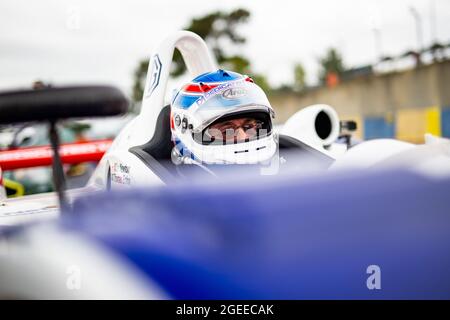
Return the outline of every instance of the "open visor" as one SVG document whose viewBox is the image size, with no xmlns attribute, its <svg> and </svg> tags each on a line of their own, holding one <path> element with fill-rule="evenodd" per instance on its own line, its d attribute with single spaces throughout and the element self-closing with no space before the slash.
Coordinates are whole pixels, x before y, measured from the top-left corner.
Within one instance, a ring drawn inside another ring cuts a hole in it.
<svg viewBox="0 0 450 320">
<path fill-rule="evenodd" d="M 219 118 L 201 131 L 200 132 L 192 133 L 194 140 L 198 143 L 205 145 L 222 145 L 233 144 L 252 141 L 268 136 L 272 131 L 272 127 L 271 114 L 267 110 L 263 111 L 238 111 Z"/>
</svg>

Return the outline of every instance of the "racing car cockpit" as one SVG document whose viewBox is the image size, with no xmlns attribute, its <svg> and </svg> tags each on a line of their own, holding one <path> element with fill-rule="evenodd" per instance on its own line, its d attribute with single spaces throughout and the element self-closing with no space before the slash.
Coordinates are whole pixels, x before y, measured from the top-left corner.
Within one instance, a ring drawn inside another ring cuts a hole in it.
<svg viewBox="0 0 450 320">
<path fill-rule="evenodd" d="M 193 165 L 181 165 L 173 162 L 174 143 L 172 140 L 172 133 L 170 127 L 170 118 L 171 110 L 170 105 L 166 105 L 161 111 L 158 117 L 157 125 L 155 128 L 155 133 L 151 140 L 142 145 L 132 147 L 128 150 L 138 157 L 151 170 L 161 178 L 165 183 L 177 181 L 182 175 L 182 171 L 187 174 L 199 171 L 197 166 Z M 281 134 L 277 134 L 278 150 L 274 157 L 274 161 L 291 164 L 295 163 L 300 166 L 313 163 L 320 168 L 327 169 L 334 161 L 334 159 L 312 147 L 290 136 Z M 247 171 L 252 167 L 258 170 L 262 164 L 233 164 L 233 169 L 244 166 Z M 214 172 L 226 172 L 227 165 L 216 165 L 207 166 Z M 280 166 L 282 171 L 283 165 Z"/>
<path fill-rule="evenodd" d="M 264 92 L 250 77 L 233 72 L 219 69 L 202 39 L 195 34 L 185 31 L 180 31 L 167 38 L 156 50 L 150 61 L 140 114 L 118 139 L 115 145 L 116 152 L 111 152 L 105 161 L 107 168 L 114 167 L 113 163 L 127 163 L 139 168 L 143 165 L 165 184 L 186 177 L 191 177 L 187 173 L 192 171 L 214 176 L 241 168 L 246 172 L 276 166 L 269 174 L 279 173 L 282 168 L 295 164 L 302 168 L 305 161 L 326 169 L 334 162 L 333 158 L 291 135 L 286 135 L 274 129 L 272 122 L 274 112 Z M 167 104 L 168 85 L 173 54 L 175 49 L 179 50 L 193 80 L 181 87 Z M 141 164 L 135 164 L 136 156 Z M 231 139 L 227 136 L 231 129 Z M 132 179 L 138 177 L 132 173 Z M 142 172 L 140 168 L 133 171 Z M 239 138 L 237 132 L 243 135 Z"/>
</svg>

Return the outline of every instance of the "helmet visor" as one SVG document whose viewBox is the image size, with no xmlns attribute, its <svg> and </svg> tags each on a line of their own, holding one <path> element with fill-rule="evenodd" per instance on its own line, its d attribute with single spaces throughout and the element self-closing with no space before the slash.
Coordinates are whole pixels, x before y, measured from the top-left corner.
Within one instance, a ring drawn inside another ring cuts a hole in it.
<svg viewBox="0 0 450 320">
<path fill-rule="evenodd" d="M 271 133 L 272 129 L 270 112 L 252 112 L 240 111 L 218 119 L 212 123 L 200 132 L 196 133 L 193 133 L 194 140 L 204 145 L 220 145 L 233 144 L 252 141 L 265 137 Z"/>
<path fill-rule="evenodd" d="M 239 80 L 241 81 L 228 82 L 220 85 L 211 90 L 203 96 L 198 99 L 190 108 L 191 117 L 190 121 L 194 133 L 202 132 L 205 128 L 209 126 L 218 119 L 239 112 L 255 112 L 260 111 L 269 114 L 273 112 L 269 102 L 264 92 L 256 85 L 250 82 Z"/>
</svg>

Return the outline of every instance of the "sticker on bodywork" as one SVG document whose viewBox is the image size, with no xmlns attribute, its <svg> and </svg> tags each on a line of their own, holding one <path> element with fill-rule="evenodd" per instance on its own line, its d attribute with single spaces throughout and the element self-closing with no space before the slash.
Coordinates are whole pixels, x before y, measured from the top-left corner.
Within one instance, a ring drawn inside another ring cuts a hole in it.
<svg viewBox="0 0 450 320">
<path fill-rule="evenodd" d="M 115 163 L 111 168 L 111 181 L 118 184 L 126 185 L 130 185 L 131 183 L 130 170 L 130 166 L 119 163 Z"/>
<path fill-rule="evenodd" d="M 153 59 L 152 60 L 152 68 L 150 76 L 151 78 L 151 83 L 149 86 L 147 96 L 148 98 L 158 86 L 159 85 L 162 67 L 162 64 L 160 60 L 159 55 L 155 55 Z"/>
</svg>

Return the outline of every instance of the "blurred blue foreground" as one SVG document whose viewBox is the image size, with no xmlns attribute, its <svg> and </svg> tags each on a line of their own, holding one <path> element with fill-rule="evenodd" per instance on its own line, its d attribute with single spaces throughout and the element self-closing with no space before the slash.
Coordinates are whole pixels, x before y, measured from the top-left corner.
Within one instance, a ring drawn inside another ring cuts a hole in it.
<svg viewBox="0 0 450 320">
<path fill-rule="evenodd" d="M 172 297 L 180 299 L 450 299 L 450 178 L 434 179 L 409 172 L 390 172 L 357 173 L 300 180 L 291 178 L 219 185 L 183 185 L 154 189 L 144 189 L 102 195 L 81 200 L 75 205 L 76 217 L 64 221 L 64 227 L 83 233 L 133 263 Z M 378 265 L 381 271 L 381 289 L 368 290 L 366 269 L 371 265 Z"/>
</svg>

